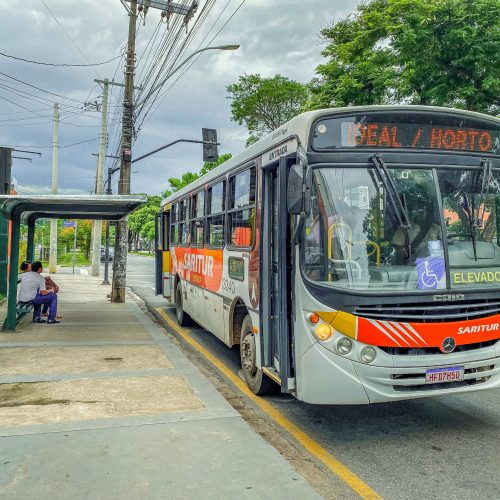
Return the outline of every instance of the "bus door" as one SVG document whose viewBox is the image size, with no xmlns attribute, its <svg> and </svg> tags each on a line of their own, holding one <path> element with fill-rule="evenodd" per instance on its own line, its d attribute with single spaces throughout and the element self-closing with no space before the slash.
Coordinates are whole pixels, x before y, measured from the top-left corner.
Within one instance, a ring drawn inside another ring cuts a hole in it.
<svg viewBox="0 0 500 500">
<path fill-rule="evenodd" d="M 281 392 L 293 392 L 295 386 L 292 363 L 292 345 L 290 313 L 290 268 L 291 264 L 290 253 L 290 236 L 286 197 L 288 167 L 291 160 L 282 157 L 279 163 L 264 167 L 263 174 L 261 236 L 262 263 L 260 271 L 261 293 L 261 327 L 263 343 L 262 348 L 262 364 L 265 372 L 272 376 L 279 376 L 281 383 Z"/>
<path fill-rule="evenodd" d="M 173 294 L 173 277 L 171 273 L 170 238 L 170 211 L 162 212 L 161 223 L 161 244 L 162 248 L 160 264 L 162 272 L 161 273 L 161 284 L 160 293 L 162 293 L 165 298 L 171 299 Z"/>
<path fill-rule="evenodd" d="M 162 294 L 163 280 L 163 267 L 162 263 L 163 257 L 162 237 L 163 233 L 163 224 L 162 213 L 158 213 L 156 217 L 155 226 L 155 291 L 156 295 Z"/>
</svg>

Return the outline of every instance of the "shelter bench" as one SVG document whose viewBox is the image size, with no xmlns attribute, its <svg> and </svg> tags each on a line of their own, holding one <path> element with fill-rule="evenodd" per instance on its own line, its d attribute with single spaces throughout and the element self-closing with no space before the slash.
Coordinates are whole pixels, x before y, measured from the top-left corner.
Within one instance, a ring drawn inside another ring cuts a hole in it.
<svg viewBox="0 0 500 500">
<path fill-rule="evenodd" d="M 32 301 L 25 302 L 23 301 L 18 301 L 16 304 L 16 325 L 18 325 L 25 315 L 29 314 L 33 309 L 33 305 Z M 5 331 L 6 327 L 7 318 L 6 318 L 2 327 L 2 331 Z"/>
</svg>

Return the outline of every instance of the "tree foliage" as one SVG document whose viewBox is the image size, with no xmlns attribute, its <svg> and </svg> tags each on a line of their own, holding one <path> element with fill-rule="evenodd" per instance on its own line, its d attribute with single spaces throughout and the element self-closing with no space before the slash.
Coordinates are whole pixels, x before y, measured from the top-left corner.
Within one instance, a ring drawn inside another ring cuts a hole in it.
<svg viewBox="0 0 500 500">
<path fill-rule="evenodd" d="M 226 87 L 231 103 L 232 120 L 247 127 L 250 136 L 247 145 L 252 143 L 281 126 L 301 112 L 307 100 L 308 95 L 307 86 L 301 83 L 279 75 L 269 78 L 264 78 L 257 74 L 241 75 L 237 82 Z"/>
<path fill-rule="evenodd" d="M 84 255 L 87 259 L 90 257 L 90 253 L 92 229 L 92 221 L 88 220 L 75 220 L 77 226 L 76 231 L 76 246 Z M 63 226 L 63 222 L 61 219 L 58 223 L 58 248 L 64 252 L 71 252 L 73 248 L 75 229 L 73 228 L 67 228 Z"/>
<path fill-rule="evenodd" d="M 181 178 L 172 178 L 168 179 L 171 189 L 165 192 L 166 197 L 170 194 L 178 191 L 196 180 L 210 171 L 223 163 L 232 157 L 231 153 L 227 153 L 220 156 L 216 162 L 205 162 L 202 168 L 199 173 L 189 172 L 183 174 Z"/>
<path fill-rule="evenodd" d="M 135 245 L 136 250 L 139 237 L 147 241 L 153 241 L 155 236 L 155 223 L 156 215 L 160 212 L 161 196 L 147 196 L 147 202 L 129 215 L 128 221 L 129 227 L 129 246 Z"/>
<path fill-rule="evenodd" d="M 360 5 L 354 14 L 323 29 L 320 33 L 326 44 L 323 54 L 328 60 L 317 68 L 317 76 L 310 84 L 312 97 L 307 107 L 313 108 L 406 102 L 416 104 L 450 106 L 495 114 L 500 110 L 500 3 L 496 0 L 375 0 Z"/>
</svg>

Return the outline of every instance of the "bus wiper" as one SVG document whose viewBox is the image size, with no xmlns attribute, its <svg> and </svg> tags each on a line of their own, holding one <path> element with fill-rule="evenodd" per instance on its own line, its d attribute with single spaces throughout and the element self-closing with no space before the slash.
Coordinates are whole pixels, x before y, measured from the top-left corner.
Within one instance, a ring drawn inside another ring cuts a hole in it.
<svg viewBox="0 0 500 500">
<path fill-rule="evenodd" d="M 484 216 L 486 208 L 486 201 L 489 194 L 490 189 L 493 176 L 493 167 L 491 159 L 483 159 L 481 162 L 482 168 L 481 189 L 478 202 L 477 211 L 476 217 L 474 217 L 474 228 L 480 230 L 479 221 L 480 220 L 484 222 Z M 482 213 L 480 218 L 481 205 L 482 207 Z"/>
<path fill-rule="evenodd" d="M 381 155 L 378 153 L 370 157 L 370 161 L 374 166 L 374 170 L 379 181 L 383 186 L 386 191 L 390 203 L 395 213 L 399 226 L 404 229 L 410 229 L 410 222 L 408 213 L 404 204 L 399 195 L 394 181 L 390 175 L 386 165 Z"/>
<path fill-rule="evenodd" d="M 470 232 L 469 236 L 470 236 L 473 249 L 474 256 L 474 260 L 477 261 L 477 255 L 476 232 L 477 222 L 475 219 L 474 209 L 470 202 L 469 202 L 467 193 L 463 190 L 462 193 L 463 200 L 462 201 L 462 205 L 467 215 L 468 220 L 470 228 Z"/>
</svg>

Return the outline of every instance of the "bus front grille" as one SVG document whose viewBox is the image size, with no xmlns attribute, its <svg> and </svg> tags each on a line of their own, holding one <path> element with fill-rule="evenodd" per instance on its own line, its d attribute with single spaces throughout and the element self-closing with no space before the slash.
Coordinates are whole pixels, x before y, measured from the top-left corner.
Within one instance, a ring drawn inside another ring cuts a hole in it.
<svg viewBox="0 0 500 500">
<path fill-rule="evenodd" d="M 369 319 L 398 322 L 437 323 L 464 321 L 488 317 L 496 314 L 500 314 L 500 300 L 490 299 L 470 300 L 446 303 L 447 304 L 433 302 L 425 303 L 393 304 L 357 306 L 354 311 L 355 315 Z"/>
<path fill-rule="evenodd" d="M 442 351 L 438 347 L 418 348 L 387 347 L 378 347 L 389 355 L 416 356 L 425 355 L 429 355 L 442 354 Z M 489 347 L 495 344 L 497 341 L 496 339 L 477 343 L 462 345 L 457 346 L 454 352 L 464 352 Z"/>
</svg>

